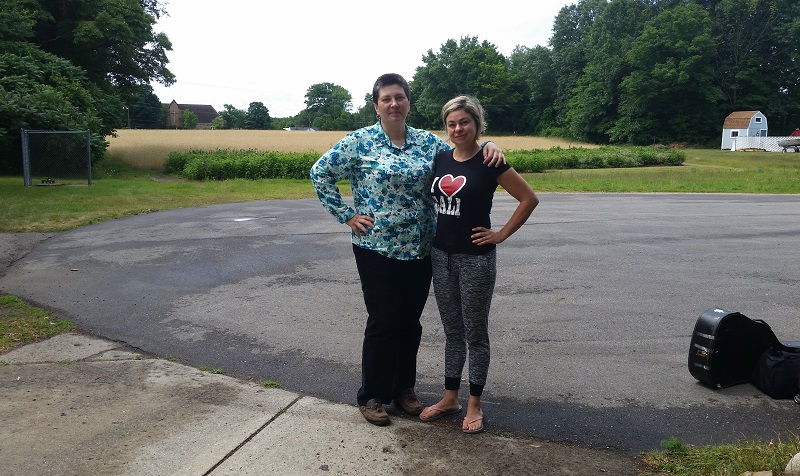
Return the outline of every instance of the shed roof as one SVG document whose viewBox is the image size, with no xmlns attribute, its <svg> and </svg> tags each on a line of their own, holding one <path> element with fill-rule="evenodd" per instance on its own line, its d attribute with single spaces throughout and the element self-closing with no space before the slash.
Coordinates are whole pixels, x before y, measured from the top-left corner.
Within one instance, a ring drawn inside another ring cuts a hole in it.
<svg viewBox="0 0 800 476">
<path fill-rule="evenodd" d="M 728 115 L 725 120 L 723 125 L 723 129 L 745 129 L 749 127 L 751 118 L 756 114 L 757 114 L 761 111 L 735 111 Z"/>
</svg>

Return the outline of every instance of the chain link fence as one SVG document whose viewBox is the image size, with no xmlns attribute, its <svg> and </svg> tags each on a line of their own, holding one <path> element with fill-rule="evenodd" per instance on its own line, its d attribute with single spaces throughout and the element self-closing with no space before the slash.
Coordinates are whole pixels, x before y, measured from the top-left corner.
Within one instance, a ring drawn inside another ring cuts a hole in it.
<svg viewBox="0 0 800 476">
<path fill-rule="evenodd" d="M 91 186 L 91 136 L 90 131 L 62 131 L 22 130 L 22 142 L 23 172 L 25 186 L 37 185 L 50 186 L 54 185 L 81 184 L 85 181 Z"/>
</svg>

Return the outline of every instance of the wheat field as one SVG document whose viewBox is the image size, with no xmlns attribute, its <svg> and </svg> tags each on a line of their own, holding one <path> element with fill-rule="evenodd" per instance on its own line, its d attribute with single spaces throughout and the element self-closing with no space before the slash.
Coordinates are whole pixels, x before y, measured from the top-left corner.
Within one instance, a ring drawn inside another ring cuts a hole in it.
<svg viewBox="0 0 800 476">
<path fill-rule="evenodd" d="M 163 130 L 123 129 L 117 131 L 115 135 L 105 138 L 109 143 L 108 151 L 111 157 L 139 168 L 151 170 L 161 170 L 170 152 L 186 152 L 194 150 L 210 151 L 223 150 L 253 150 L 302 153 L 309 152 L 321 154 L 327 151 L 347 133 L 346 131 L 297 131 L 275 130 Z M 504 151 L 522 150 L 578 147 L 592 147 L 590 145 L 553 138 L 530 136 L 486 136 L 482 139 L 495 141 Z M 436 134 L 441 137 L 445 136 L 440 130 Z"/>
</svg>

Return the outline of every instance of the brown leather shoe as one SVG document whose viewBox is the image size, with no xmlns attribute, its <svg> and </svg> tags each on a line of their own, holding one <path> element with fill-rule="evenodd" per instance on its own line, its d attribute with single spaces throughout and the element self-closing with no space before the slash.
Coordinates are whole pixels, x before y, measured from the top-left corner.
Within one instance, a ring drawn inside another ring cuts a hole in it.
<svg viewBox="0 0 800 476">
<path fill-rule="evenodd" d="M 423 406 L 419 399 L 416 396 L 413 388 L 407 388 L 400 393 L 400 395 L 394 398 L 393 403 L 398 406 L 404 411 L 412 415 L 419 415 L 423 410 Z"/>
<path fill-rule="evenodd" d="M 369 399 L 365 406 L 359 406 L 360 411 L 366 420 L 371 423 L 378 426 L 385 426 L 390 424 L 391 422 L 390 418 L 383 406 L 380 399 Z"/>
</svg>

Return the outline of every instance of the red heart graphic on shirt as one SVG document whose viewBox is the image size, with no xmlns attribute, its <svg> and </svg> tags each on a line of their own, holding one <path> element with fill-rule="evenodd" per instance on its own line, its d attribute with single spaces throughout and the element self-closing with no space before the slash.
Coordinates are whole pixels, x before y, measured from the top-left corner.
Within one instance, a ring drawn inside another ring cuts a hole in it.
<svg viewBox="0 0 800 476">
<path fill-rule="evenodd" d="M 454 177 L 450 174 L 446 174 L 440 179 L 438 184 L 439 188 L 446 196 L 451 197 L 463 188 L 466 183 L 466 177 L 462 176 Z"/>
</svg>

